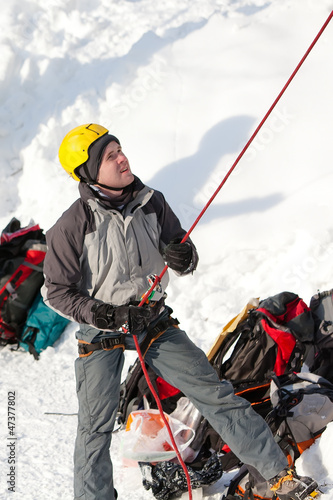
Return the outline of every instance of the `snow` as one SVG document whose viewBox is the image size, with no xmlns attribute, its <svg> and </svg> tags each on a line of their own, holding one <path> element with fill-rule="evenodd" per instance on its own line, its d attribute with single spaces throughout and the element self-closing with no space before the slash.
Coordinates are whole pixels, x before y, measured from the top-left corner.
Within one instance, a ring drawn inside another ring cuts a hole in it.
<svg viewBox="0 0 333 500">
<path fill-rule="evenodd" d="M 1 104 L 0 145 L 0 228 L 4 227 L 14 215 L 25 225 L 32 219 L 46 231 L 78 196 L 77 184 L 61 169 L 57 158 L 58 146 L 68 130 L 82 123 L 97 122 L 109 128 L 121 141 L 134 171 L 145 183 L 162 190 L 187 230 L 211 196 L 288 79 L 333 8 L 333 0 L 204 0 L 169 0 L 161 3 L 150 0 L 121 0 L 117 2 L 76 0 L 23 1 L 13 0 L 2 5 L 0 45 Z M 307 303 L 315 292 L 332 288 L 333 229 L 331 224 L 332 192 L 332 136 L 333 24 L 332 20 L 243 158 L 191 235 L 201 256 L 195 275 L 181 279 L 172 274 L 168 301 L 187 333 L 207 352 L 224 324 L 240 311 L 250 297 L 266 297 L 285 290 L 299 294 Z M 72 457 L 76 428 L 77 407 L 73 364 L 76 357 L 75 324 L 70 324 L 55 345 L 43 352 L 37 363 L 30 354 L 3 349 L 0 353 L 1 367 L 0 394 L 1 447 L 0 500 L 13 498 L 7 488 L 8 460 L 7 393 L 16 391 L 16 500 L 72 499 Z M 318 441 L 297 460 L 298 472 L 313 476 L 323 488 L 322 500 L 333 499 L 333 422 Z M 136 500 L 153 499 L 152 493 L 144 491 L 138 469 L 122 467 L 119 432 L 113 439 L 114 481 L 121 497 Z M 204 500 L 219 500 L 230 477 L 225 474 L 217 484 L 203 490 Z M 135 357 L 135 352 L 127 352 L 124 374 Z"/>
</svg>

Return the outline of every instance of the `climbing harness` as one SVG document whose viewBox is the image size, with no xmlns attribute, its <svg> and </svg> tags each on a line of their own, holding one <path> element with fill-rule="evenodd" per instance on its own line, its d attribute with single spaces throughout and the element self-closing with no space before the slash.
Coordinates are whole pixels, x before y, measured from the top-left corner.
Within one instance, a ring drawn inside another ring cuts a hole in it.
<svg viewBox="0 0 333 500">
<path fill-rule="evenodd" d="M 78 342 L 78 352 L 80 358 L 89 356 L 94 352 L 98 350 L 110 351 L 119 348 L 125 349 L 125 341 L 126 333 L 123 333 L 116 337 L 108 337 L 104 338 L 99 342 L 89 343 L 80 339 Z M 155 340 L 161 336 L 170 326 L 178 327 L 179 322 L 177 319 L 171 317 L 160 321 L 147 328 L 146 334 L 143 340 L 140 344 L 140 349 L 143 357 L 144 357 L 149 348 Z"/>
</svg>

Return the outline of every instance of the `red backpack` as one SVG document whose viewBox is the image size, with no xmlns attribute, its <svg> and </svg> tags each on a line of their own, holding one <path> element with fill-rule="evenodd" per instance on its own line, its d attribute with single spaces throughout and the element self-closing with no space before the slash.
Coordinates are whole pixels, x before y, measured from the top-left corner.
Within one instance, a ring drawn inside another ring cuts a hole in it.
<svg viewBox="0 0 333 500">
<path fill-rule="evenodd" d="M 28 312 L 35 298 L 43 283 L 43 263 L 46 252 L 45 236 L 37 223 L 21 228 L 20 222 L 14 217 L 2 232 L 0 239 L 0 345 L 17 342 L 26 320 Z"/>
<path fill-rule="evenodd" d="M 234 331 L 228 333 L 219 347 L 215 355 L 210 358 L 211 363 L 217 371 L 220 379 L 224 378 L 232 382 L 236 389 L 252 382 L 262 382 L 270 380 L 272 372 L 279 376 L 288 371 L 300 371 L 308 349 L 312 345 L 314 337 L 314 320 L 310 309 L 300 297 L 294 293 L 285 291 L 260 301 L 258 307 L 250 310 L 246 318 L 238 324 Z"/>
</svg>

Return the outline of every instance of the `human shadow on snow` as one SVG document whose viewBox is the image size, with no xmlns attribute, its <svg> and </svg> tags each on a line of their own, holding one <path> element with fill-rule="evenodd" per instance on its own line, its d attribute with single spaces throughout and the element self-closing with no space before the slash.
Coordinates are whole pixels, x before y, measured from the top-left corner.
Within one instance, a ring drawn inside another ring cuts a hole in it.
<svg viewBox="0 0 333 500">
<path fill-rule="evenodd" d="M 231 165 L 223 169 L 218 169 L 218 164 L 225 155 L 234 154 L 236 159 L 248 139 L 254 120 L 251 116 L 241 115 L 220 121 L 205 134 L 199 145 L 198 149 L 193 155 L 183 158 L 165 166 L 147 181 L 148 185 L 163 192 L 168 202 L 180 219 L 184 228 L 189 228 L 220 184 Z M 281 194 L 276 193 L 266 196 L 251 196 L 240 201 L 225 203 L 218 203 L 218 195 L 204 216 L 203 222 L 210 222 L 216 218 L 236 216 L 247 213 L 264 211 L 281 202 L 283 198 Z"/>
</svg>

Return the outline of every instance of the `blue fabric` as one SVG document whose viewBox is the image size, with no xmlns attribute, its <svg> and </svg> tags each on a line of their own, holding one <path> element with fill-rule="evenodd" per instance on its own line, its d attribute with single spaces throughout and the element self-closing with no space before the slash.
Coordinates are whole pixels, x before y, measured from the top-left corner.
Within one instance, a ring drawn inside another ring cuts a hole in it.
<svg viewBox="0 0 333 500">
<path fill-rule="evenodd" d="M 33 347 L 38 354 L 49 346 L 52 346 L 61 335 L 69 322 L 69 320 L 61 316 L 45 304 L 40 293 L 38 293 L 29 311 L 28 316 L 19 343 L 24 349 L 31 352 L 31 340 L 33 343 Z M 33 337 L 36 332 L 36 337 L 33 341 Z"/>
</svg>

